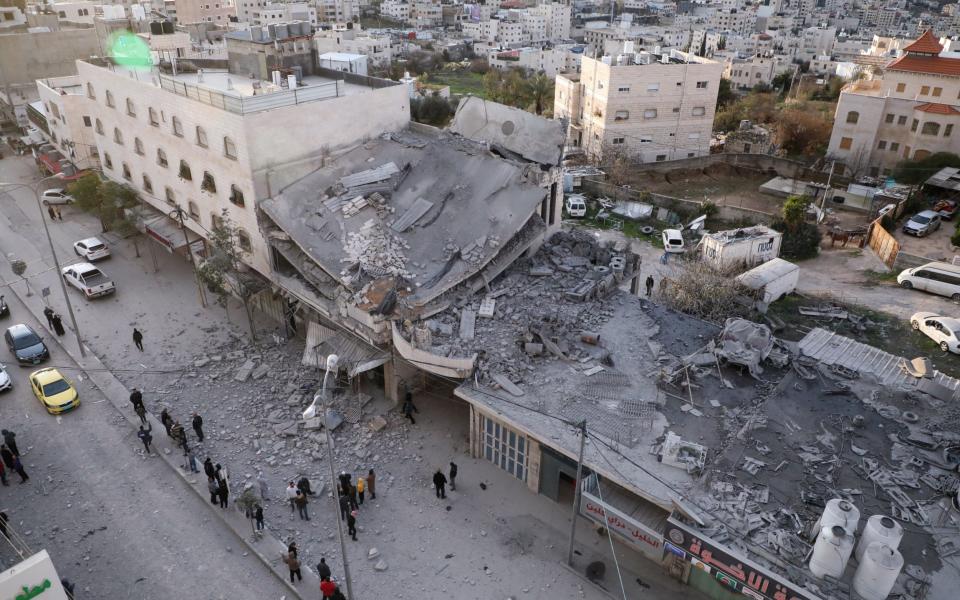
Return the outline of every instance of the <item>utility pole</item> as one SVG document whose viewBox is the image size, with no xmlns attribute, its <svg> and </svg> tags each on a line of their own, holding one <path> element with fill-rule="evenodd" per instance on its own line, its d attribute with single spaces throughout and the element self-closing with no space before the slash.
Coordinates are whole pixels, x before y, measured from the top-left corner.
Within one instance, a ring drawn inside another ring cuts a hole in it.
<svg viewBox="0 0 960 600">
<path fill-rule="evenodd" d="M 582 420 L 578 425 L 581 437 L 576 479 L 575 496 L 572 509 L 572 514 L 570 536 L 568 548 L 568 565 L 572 567 L 573 563 L 574 542 L 577 519 L 581 497 L 581 493 L 582 475 L 586 436 L 586 421 Z"/>
<path fill-rule="evenodd" d="M 204 291 L 198 268 L 194 259 L 188 235 L 187 229 L 184 222 L 184 211 L 178 204 L 175 209 L 169 213 L 170 217 L 177 219 L 183 232 L 185 240 L 188 258 L 194 270 L 198 288 L 198 294 L 201 305 L 205 308 L 207 307 Z"/>
<path fill-rule="evenodd" d="M 836 163 L 836 160 L 832 160 L 831 167 L 823 197 L 820 207 L 820 220 L 819 218 L 818 223 L 822 220 L 825 213 L 825 204 L 831 190 L 831 184 L 834 171 Z"/>
</svg>

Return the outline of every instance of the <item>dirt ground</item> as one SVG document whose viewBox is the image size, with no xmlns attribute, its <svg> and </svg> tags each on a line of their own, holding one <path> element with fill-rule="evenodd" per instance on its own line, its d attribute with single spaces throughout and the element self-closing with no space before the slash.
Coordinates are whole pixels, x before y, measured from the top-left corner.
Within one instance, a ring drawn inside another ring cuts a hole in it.
<svg viewBox="0 0 960 600">
<path fill-rule="evenodd" d="M 646 171 L 639 171 L 632 173 L 627 183 L 635 188 L 679 198 L 694 200 L 708 200 L 718 205 L 742 207 L 765 212 L 779 212 L 783 199 L 760 192 L 759 186 L 773 177 L 772 175 L 725 164 L 715 164 L 702 169 L 679 169 L 665 173 Z"/>
</svg>

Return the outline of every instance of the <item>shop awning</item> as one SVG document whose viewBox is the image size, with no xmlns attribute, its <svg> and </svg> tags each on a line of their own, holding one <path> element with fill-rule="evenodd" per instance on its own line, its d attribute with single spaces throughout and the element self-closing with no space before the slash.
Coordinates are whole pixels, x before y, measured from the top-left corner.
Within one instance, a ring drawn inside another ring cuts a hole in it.
<svg viewBox="0 0 960 600">
<path fill-rule="evenodd" d="M 148 210 L 143 221 L 144 232 L 165 247 L 170 253 L 185 247 L 187 242 L 179 223 L 166 215 L 158 214 L 158 211 Z M 191 244 L 202 239 L 187 228 L 187 232 Z"/>
<path fill-rule="evenodd" d="M 379 366 L 389 361 L 389 354 L 361 341 L 349 334 L 337 331 L 310 320 L 308 324 L 307 338 L 301 365 L 324 369 L 327 355 L 336 354 L 340 365 L 347 369 L 351 377 Z"/>
</svg>

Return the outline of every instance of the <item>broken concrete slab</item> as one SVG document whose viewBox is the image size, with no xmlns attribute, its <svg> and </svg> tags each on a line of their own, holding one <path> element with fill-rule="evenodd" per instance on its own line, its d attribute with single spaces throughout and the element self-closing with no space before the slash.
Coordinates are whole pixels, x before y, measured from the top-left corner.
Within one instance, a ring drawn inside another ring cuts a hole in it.
<svg viewBox="0 0 960 600">
<path fill-rule="evenodd" d="M 249 377 L 251 373 L 255 367 L 255 363 L 251 360 L 247 360 L 237 371 L 234 376 L 234 380 L 240 382 L 245 382 Z"/>
<path fill-rule="evenodd" d="M 261 379 L 268 374 L 271 369 L 271 367 L 265 364 L 261 364 L 261 365 L 253 370 L 250 375 L 255 381 Z"/>
<path fill-rule="evenodd" d="M 496 300 L 488 297 L 483 299 L 480 306 L 479 310 L 477 314 L 478 316 L 486 318 L 492 318 L 494 315 L 496 303 Z"/>
<path fill-rule="evenodd" d="M 344 419 L 340 413 L 333 409 L 327 409 L 325 415 L 325 426 L 331 431 L 335 430 L 343 423 Z"/>
<path fill-rule="evenodd" d="M 520 397 L 524 395 L 523 390 L 514 384 L 507 376 L 498 373 L 492 375 L 492 379 L 498 383 L 502 388 L 513 396 Z"/>
<path fill-rule="evenodd" d="M 462 310 L 460 318 L 459 335 L 460 339 L 467 341 L 473 340 L 475 335 L 475 327 L 476 313 L 471 310 Z"/>
<path fill-rule="evenodd" d="M 369 421 L 368 425 L 373 432 L 378 432 L 384 429 L 387 425 L 387 420 L 382 416 L 378 415 Z"/>
<path fill-rule="evenodd" d="M 530 161 L 547 165 L 558 165 L 562 156 L 566 138 L 565 126 L 561 120 L 550 120 L 520 109 L 514 108 L 473 96 L 469 96 L 461 100 L 449 129 L 453 132 L 472 140 L 486 142 L 492 145 L 500 146 Z"/>
<path fill-rule="evenodd" d="M 275 435 L 292 436 L 297 435 L 298 429 L 298 421 L 289 421 L 287 422 L 278 424 L 273 426 L 273 431 Z"/>
</svg>

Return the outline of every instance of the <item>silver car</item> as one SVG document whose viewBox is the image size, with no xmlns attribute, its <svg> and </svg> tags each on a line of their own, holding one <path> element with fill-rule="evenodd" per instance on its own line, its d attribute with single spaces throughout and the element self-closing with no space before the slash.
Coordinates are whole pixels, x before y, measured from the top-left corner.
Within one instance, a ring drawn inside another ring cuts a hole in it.
<svg viewBox="0 0 960 600">
<path fill-rule="evenodd" d="M 4 365 L 0 362 L 0 392 L 8 390 L 12 388 L 12 380 L 7 372 Z"/>
<path fill-rule="evenodd" d="M 939 214 L 931 210 L 925 210 L 915 215 L 903 226 L 902 231 L 907 234 L 914 235 L 918 237 L 924 237 L 937 230 L 941 224 L 941 218 Z"/>
</svg>

